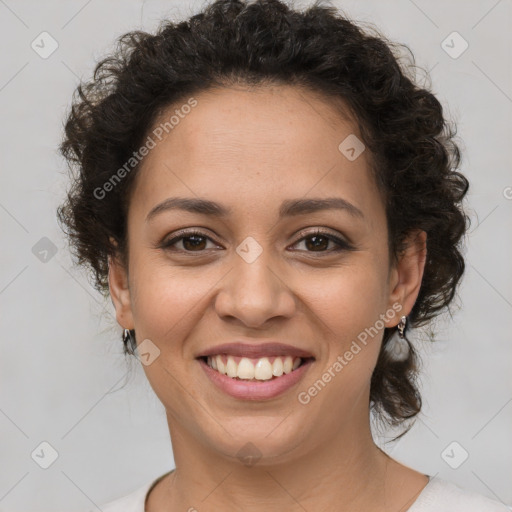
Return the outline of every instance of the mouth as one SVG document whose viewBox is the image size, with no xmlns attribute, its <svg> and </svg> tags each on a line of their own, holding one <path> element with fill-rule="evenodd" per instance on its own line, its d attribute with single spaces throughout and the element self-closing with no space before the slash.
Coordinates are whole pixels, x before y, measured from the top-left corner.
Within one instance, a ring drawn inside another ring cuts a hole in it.
<svg viewBox="0 0 512 512">
<path fill-rule="evenodd" d="M 196 358 L 209 380 L 219 389 L 232 397 L 244 400 L 262 400 L 274 398 L 295 386 L 304 376 L 315 360 L 311 353 L 293 346 L 276 343 L 270 343 L 255 345 L 237 342 L 213 347 L 199 354 Z"/>
<path fill-rule="evenodd" d="M 305 364 L 314 361 L 313 357 L 304 358 L 288 356 L 273 356 L 258 358 L 250 358 L 223 354 L 218 355 L 200 356 L 199 359 L 210 368 L 220 374 L 235 380 L 249 381 L 254 382 L 260 381 L 261 382 L 275 380 L 296 370 Z"/>
</svg>

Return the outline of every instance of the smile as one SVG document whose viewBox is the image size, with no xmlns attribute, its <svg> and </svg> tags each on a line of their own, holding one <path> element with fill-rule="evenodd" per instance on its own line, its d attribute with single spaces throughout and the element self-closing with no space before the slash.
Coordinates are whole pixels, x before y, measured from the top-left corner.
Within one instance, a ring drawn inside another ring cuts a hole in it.
<svg viewBox="0 0 512 512">
<path fill-rule="evenodd" d="M 240 400 L 268 400 L 279 396 L 295 387 L 303 378 L 315 360 L 313 357 L 309 358 L 275 356 L 256 359 L 224 355 L 198 357 L 197 360 L 211 383 L 223 393 Z"/>
<path fill-rule="evenodd" d="M 227 355 L 215 355 L 206 357 L 206 362 L 208 366 L 216 371 L 233 379 L 267 381 L 280 377 L 284 374 L 288 374 L 295 370 L 301 365 L 303 361 L 301 357 L 281 356 L 262 357 L 257 359 Z"/>
</svg>

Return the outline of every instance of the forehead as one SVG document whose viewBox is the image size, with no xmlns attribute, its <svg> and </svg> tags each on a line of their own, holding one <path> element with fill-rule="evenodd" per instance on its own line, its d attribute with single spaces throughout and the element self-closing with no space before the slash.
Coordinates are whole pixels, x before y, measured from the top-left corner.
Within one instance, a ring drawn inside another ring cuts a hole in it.
<svg viewBox="0 0 512 512">
<path fill-rule="evenodd" d="M 295 161 L 307 156 L 308 160 L 319 158 L 319 149 L 331 154 L 333 147 L 337 150 L 337 141 L 342 134 L 358 132 L 357 124 L 346 114 L 336 108 L 334 102 L 302 88 L 281 85 L 273 86 L 220 88 L 208 90 L 194 97 L 196 105 L 188 114 L 173 118 L 177 124 L 162 135 L 166 139 L 174 138 L 169 145 L 179 150 L 180 156 L 199 159 L 211 156 L 219 158 L 218 151 L 226 158 L 257 154 L 266 161 L 286 155 L 288 160 L 295 155 Z M 185 104 L 184 100 L 167 109 L 154 124 L 163 128 L 173 113 L 181 110 Z M 152 156 L 159 155 L 157 150 Z M 165 144 L 159 144 L 161 150 Z"/>
<path fill-rule="evenodd" d="M 340 149 L 340 144 L 349 137 L 360 137 L 357 124 L 325 98 L 292 86 L 273 86 L 249 89 L 240 87 L 210 90 L 194 96 L 195 107 L 181 110 L 180 106 L 187 104 L 187 99 L 168 108 L 151 128 L 150 135 L 168 124 L 159 141 L 153 134 L 156 145 L 144 159 L 137 177 L 133 198 L 140 212 L 149 210 L 156 203 L 171 195 L 193 195 L 217 199 L 223 197 L 226 203 L 242 203 L 253 211 L 258 207 L 278 209 L 283 197 L 297 198 L 311 194 L 315 196 L 332 196 L 336 191 L 363 209 L 371 207 L 379 194 L 370 176 L 368 157 L 364 152 L 354 160 L 348 159 Z M 173 116 L 173 127 L 169 128 L 169 120 Z"/>
</svg>

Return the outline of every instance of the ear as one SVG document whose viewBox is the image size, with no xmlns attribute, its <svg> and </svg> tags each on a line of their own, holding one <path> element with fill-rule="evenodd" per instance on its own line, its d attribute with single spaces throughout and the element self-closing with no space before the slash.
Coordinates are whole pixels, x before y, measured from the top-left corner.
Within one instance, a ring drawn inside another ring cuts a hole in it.
<svg viewBox="0 0 512 512">
<path fill-rule="evenodd" d="M 397 315 L 386 322 L 386 327 L 393 327 L 397 325 L 401 316 L 407 316 L 413 308 L 420 290 L 423 276 L 427 253 L 427 248 L 426 243 L 427 235 L 425 231 L 421 230 L 415 230 L 410 233 L 405 241 L 406 246 L 398 261 L 393 267 L 390 272 L 389 285 L 390 292 L 388 306 L 393 310 L 397 311 L 398 315 Z M 402 309 L 397 310 L 397 304 L 402 305 Z"/>
<path fill-rule="evenodd" d="M 134 327 L 131 305 L 131 300 L 128 279 L 128 271 L 118 258 L 109 256 L 108 261 L 109 269 L 108 278 L 110 295 L 114 306 L 116 310 L 116 319 L 120 326 L 132 330 Z"/>
</svg>

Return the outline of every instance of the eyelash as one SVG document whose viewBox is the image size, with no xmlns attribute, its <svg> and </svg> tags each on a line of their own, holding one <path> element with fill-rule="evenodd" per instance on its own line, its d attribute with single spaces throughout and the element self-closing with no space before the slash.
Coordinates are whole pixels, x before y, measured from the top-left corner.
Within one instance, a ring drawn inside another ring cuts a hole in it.
<svg viewBox="0 0 512 512">
<path fill-rule="evenodd" d="M 328 254 L 337 253 L 343 251 L 350 251 L 355 249 L 349 242 L 321 229 L 317 229 L 311 232 L 300 232 L 299 235 L 303 237 L 296 241 L 294 245 L 307 239 L 319 236 L 324 237 L 338 245 L 338 248 L 317 252 L 321 254 Z M 196 236 L 196 237 L 205 238 L 215 243 L 211 238 L 201 231 L 195 230 L 177 232 L 177 235 L 162 243 L 159 248 L 166 250 L 173 250 L 171 246 L 184 239 Z M 180 252 L 189 254 L 206 252 L 206 250 L 198 251 L 190 251 L 182 249 L 176 249 Z M 310 253 L 315 254 L 316 251 L 304 251 Z"/>
</svg>

